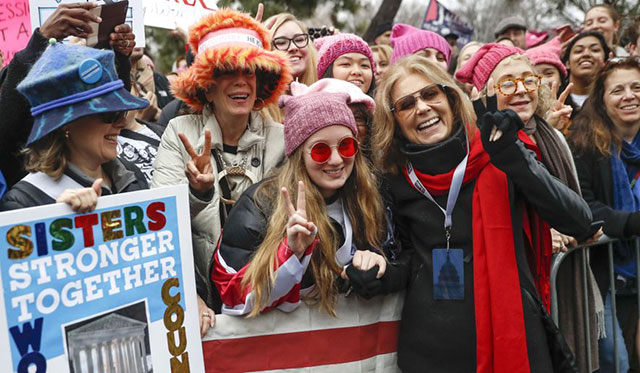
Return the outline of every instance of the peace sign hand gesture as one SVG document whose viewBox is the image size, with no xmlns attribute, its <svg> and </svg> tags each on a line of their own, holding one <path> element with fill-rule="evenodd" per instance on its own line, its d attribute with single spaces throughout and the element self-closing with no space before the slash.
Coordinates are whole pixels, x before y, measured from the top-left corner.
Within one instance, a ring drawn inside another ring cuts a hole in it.
<svg viewBox="0 0 640 373">
<path fill-rule="evenodd" d="M 566 88 L 553 103 L 546 115 L 545 120 L 552 126 L 557 129 L 562 131 L 569 123 L 573 108 L 569 105 L 564 104 L 572 89 L 574 83 L 569 83 Z M 557 96 L 558 87 L 556 82 L 553 82 L 551 89 L 554 100 Z"/>
<path fill-rule="evenodd" d="M 296 207 L 292 204 L 288 190 L 284 187 L 281 188 L 281 193 L 288 210 L 289 219 L 286 228 L 287 239 L 289 247 L 299 259 L 302 257 L 307 247 L 311 245 L 317 234 L 317 228 L 315 224 L 307 220 L 306 210 L 305 187 L 303 182 L 299 180 L 298 187 L 297 200 Z"/>
<path fill-rule="evenodd" d="M 196 191 L 201 192 L 205 192 L 209 190 L 213 187 L 214 179 L 211 162 L 211 133 L 209 129 L 205 129 L 204 135 L 205 137 L 203 153 L 197 154 L 190 142 L 184 133 L 179 133 L 179 137 L 181 140 L 191 158 L 186 165 L 185 173 L 189 181 L 190 187 Z"/>
</svg>

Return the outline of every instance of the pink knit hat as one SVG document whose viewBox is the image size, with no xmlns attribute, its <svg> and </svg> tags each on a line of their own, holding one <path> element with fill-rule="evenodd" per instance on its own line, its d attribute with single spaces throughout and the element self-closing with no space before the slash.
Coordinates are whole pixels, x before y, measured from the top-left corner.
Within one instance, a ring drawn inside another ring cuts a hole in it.
<svg viewBox="0 0 640 373">
<path fill-rule="evenodd" d="M 329 67 L 336 59 L 345 54 L 350 53 L 359 53 L 367 57 L 371 64 L 372 72 L 374 76 L 376 72 L 375 63 L 371 49 L 365 41 L 357 35 L 346 33 L 337 34 L 313 40 L 318 53 L 318 60 L 317 67 L 318 79 L 321 79 Z"/>
<path fill-rule="evenodd" d="M 540 46 L 531 49 L 527 49 L 525 53 L 534 66 L 541 64 L 548 64 L 552 65 L 557 68 L 563 78 L 567 76 L 567 71 L 565 66 L 558 55 L 549 44 L 552 43 L 547 43 Z"/>
<path fill-rule="evenodd" d="M 419 29 L 409 25 L 403 24 L 394 24 L 390 40 L 393 47 L 393 53 L 390 61 L 392 64 L 399 59 L 405 56 L 413 54 L 418 51 L 427 48 L 432 48 L 444 53 L 448 65 L 451 54 L 451 47 L 443 37 L 431 31 Z"/>
<path fill-rule="evenodd" d="M 347 93 L 350 97 L 349 104 L 363 103 L 372 114 L 375 110 L 375 101 L 368 95 L 362 92 L 362 90 L 355 85 L 346 81 L 332 78 L 323 78 L 308 86 L 302 83 L 292 82 L 290 86 L 290 91 L 293 96 L 298 96 L 308 94 L 312 92 L 341 93 Z"/>
<path fill-rule="evenodd" d="M 516 54 L 522 54 L 523 52 L 520 48 L 494 43 L 484 44 L 456 73 L 455 76 L 457 80 L 463 83 L 472 83 L 479 91 L 483 88 L 495 68 L 501 61 L 510 56 Z"/>
<path fill-rule="evenodd" d="M 347 105 L 350 102 L 348 94 L 344 93 L 311 92 L 307 94 L 299 96 L 281 96 L 279 100 L 279 106 L 284 109 L 285 116 L 284 125 L 284 131 L 285 153 L 287 158 L 313 134 L 319 130 L 332 125 L 342 125 L 350 129 L 354 136 L 357 136 L 357 126 L 351 110 Z"/>
</svg>

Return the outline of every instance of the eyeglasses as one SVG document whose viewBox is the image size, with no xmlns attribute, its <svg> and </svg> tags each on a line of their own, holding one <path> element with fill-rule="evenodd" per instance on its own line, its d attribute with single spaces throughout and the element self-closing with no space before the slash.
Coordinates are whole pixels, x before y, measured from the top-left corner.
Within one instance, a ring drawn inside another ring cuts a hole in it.
<svg viewBox="0 0 640 373">
<path fill-rule="evenodd" d="M 541 83 L 541 77 L 537 75 L 529 75 L 523 78 L 512 78 L 506 79 L 498 83 L 494 86 L 502 96 L 512 96 L 516 94 L 517 90 L 518 83 L 521 82 L 527 92 L 532 92 L 538 89 Z"/>
<path fill-rule="evenodd" d="M 103 122 L 107 124 L 113 124 L 118 123 L 125 120 L 126 117 L 128 113 L 128 111 L 120 111 L 116 112 L 102 113 L 97 114 L 98 118 Z"/>
<path fill-rule="evenodd" d="M 336 145 L 330 145 L 324 142 L 318 142 L 314 144 L 308 152 L 312 160 L 320 164 L 326 163 L 330 159 L 332 152 L 332 148 L 337 148 L 339 155 L 343 158 L 351 158 L 355 156 L 359 149 L 358 141 L 353 137 L 345 137 Z"/>
<path fill-rule="evenodd" d="M 442 102 L 446 99 L 446 95 L 442 95 L 445 91 L 446 86 L 439 84 L 431 84 L 411 94 L 400 98 L 394 102 L 391 108 L 391 112 L 399 113 L 411 110 L 414 110 L 417 103 L 417 99 L 419 98 L 427 104 L 437 104 Z"/>
<path fill-rule="evenodd" d="M 305 48 L 308 44 L 309 38 L 309 34 L 297 34 L 292 38 L 282 37 L 274 38 L 272 42 L 273 47 L 278 50 L 285 51 L 289 49 L 291 42 L 298 48 Z"/>
</svg>

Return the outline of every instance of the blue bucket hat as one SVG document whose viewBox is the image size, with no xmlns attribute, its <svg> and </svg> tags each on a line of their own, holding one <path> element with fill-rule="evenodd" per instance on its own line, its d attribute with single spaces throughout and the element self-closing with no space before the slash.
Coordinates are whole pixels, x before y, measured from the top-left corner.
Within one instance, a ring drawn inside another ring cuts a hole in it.
<svg viewBox="0 0 640 373">
<path fill-rule="evenodd" d="M 31 113 L 34 118 L 33 127 L 26 144 L 29 145 L 39 140 L 64 125 L 82 117 L 104 113 L 142 109 L 149 105 L 148 101 L 131 95 L 124 87 L 124 83 L 118 78 L 114 64 L 114 52 L 110 50 L 100 50 L 87 47 L 55 43 L 49 46 L 33 66 L 27 76 L 17 87 L 18 91 L 27 98 L 31 105 Z"/>
</svg>

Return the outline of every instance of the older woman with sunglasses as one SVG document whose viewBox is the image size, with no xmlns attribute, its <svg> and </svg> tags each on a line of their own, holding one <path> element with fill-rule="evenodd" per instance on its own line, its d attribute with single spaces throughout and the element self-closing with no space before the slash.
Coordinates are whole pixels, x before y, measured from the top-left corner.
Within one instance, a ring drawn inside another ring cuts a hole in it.
<svg viewBox="0 0 640 373">
<path fill-rule="evenodd" d="M 215 254 L 211 278 L 220 293 L 223 303 L 222 312 L 232 315 L 255 315 L 274 309 L 290 312 L 297 308 L 303 300 L 314 300 L 322 310 L 334 315 L 340 275 L 344 267 L 353 264 L 349 271 L 366 272 L 377 278 L 384 274 L 386 262 L 381 249 L 384 236 L 384 209 L 372 171 L 358 147 L 356 122 L 348 105 L 348 94 L 312 91 L 299 96 L 285 96 L 279 101 L 285 112 L 285 149 L 288 159 L 277 175 L 247 190 L 232 211 Z"/>
<path fill-rule="evenodd" d="M 537 160 L 539 149 L 519 130 L 523 123 L 513 111 L 497 111 L 491 88 L 487 109 L 480 110 L 480 131 L 476 126 L 476 117 L 466 96 L 447 73 L 421 56 L 408 56 L 391 67 L 377 93 L 373 141 L 379 150 L 378 168 L 387 171 L 384 189 L 392 209 L 402 249 L 399 259 L 388 266 L 378 286 L 371 284 L 353 287 L 377 288 L 382 293 L 407 289 L 399 333 L 398 364 L 403 371 L 458 372 L 526 371 L 550 373 L 553 369 L 545 335 L 539 291 L 549 276 L 550 242 L 548 223 L 567 234 L 584 235 L 590 227 L 591 215 L 585 202 L 575 193 L 551 176 Z M 496 125 L 503 133 L 496 136 Z"/>
<path fill-rule="evenodd" d="M 82 212 L 93 210 L 100 195 L 120 193 L 147 188 L 147 184 L 143 176 L 127 169 L 117 157 L 117 138 L 124 127 L 127 110 L 137 110 L 147 106 L 148 102 L 133 96 L 124 89 L 124 83 L 118 79 L 114 65 L 114 52 L 78 46 L 66 46 L 61 43 L 55 43 L 47 48 L 18 87 L 18 91 L 28 99 L 34 119 L 34 125 L 24 150 L 28 175 L 14 185 L 4 197 L 0 206 L 0 210 L 8 210 L 62 202 L 68 203 L 75 211 Z"/>
<path fill-rule="evenodd" d="M 595 219 L 604 221 L 603 232 L 611 237 L 626 238 L 640 235 L 640 193 L 638 179 L 640 168 L 640 57 L 612 59 L 595 79 L 592 91 L 579 114 L 574 118 L 568 139 L 574 153 L 580 184 L 584 198 L 589 204 Z M 611 303 L 608 263 L 606 250 L 592 250 L 591 266 L 603 296 L 608 316 L 605 322 L 607 338 L 600 341 L 600 367 L 603 372 L 614 372 L 614 358 L 618 359 L 620 372 L 629 370 L 629 359 L 626 352 L 631 352 L 633 344 L 628 344 L 636 333 L 637 316 L 628 318 L 623 324 L 627 346 L 623 341 L 620 328 L 617 324 L 614 331 L 611 327 Z M 631 295 L 631 289 L 635 289 L 633 282 L 637 276 L 632 242 L 624 241 L 616 250 L 615 272 L 617 285 L 626 284 L 616 290 L 623 294 L 618 296 L 618 311 L 626 313 L 630 309 L 635 312 L 635 295 Z M 619 355 L 615 357 L 613 351 L 613 333 L 618 334 Z"/>
</svg>

